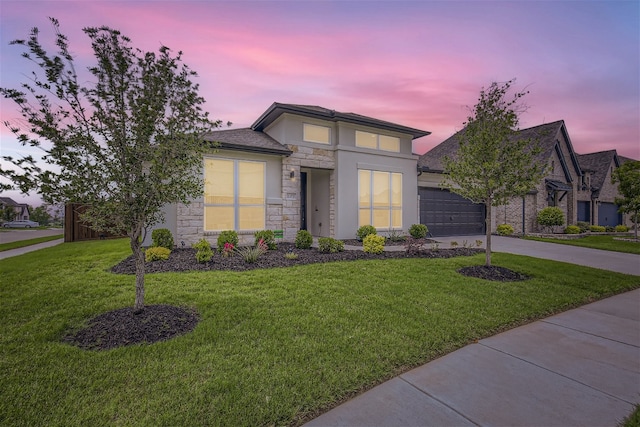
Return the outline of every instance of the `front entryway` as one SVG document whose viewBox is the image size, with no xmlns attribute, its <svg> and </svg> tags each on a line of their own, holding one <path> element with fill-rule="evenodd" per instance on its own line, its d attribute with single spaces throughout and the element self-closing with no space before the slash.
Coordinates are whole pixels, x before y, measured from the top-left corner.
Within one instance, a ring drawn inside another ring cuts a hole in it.
<svg viewBox="0 0 640 427">
<path fill-rule="evenodd" d="M 301 229 L 305 229 L 310 232 L 313 236 L 326 237 L 330 237 L 330 182 L 331 170 L 305 168 L 301 170 Z"/>
</svg>

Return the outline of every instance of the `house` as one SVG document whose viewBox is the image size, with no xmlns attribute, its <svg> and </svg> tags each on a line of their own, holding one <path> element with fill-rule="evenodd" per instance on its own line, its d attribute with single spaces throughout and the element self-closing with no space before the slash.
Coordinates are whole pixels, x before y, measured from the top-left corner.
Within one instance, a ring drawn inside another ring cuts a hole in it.
<svg viewBox="0 0 640 427">
<path fill-rule="evenodd" d="M 204 196 L 187 205 L 177 204 L 165 207 L 165 223 L 156 226 L 170 229 L 177 242 L 189 245 L 204 237 L 214 245 L 221 230 L 236 230 L 243 243 L 252 243 L 254 231 L 266 229 L 281 232 L 284 241 L 293 241 L 298 230 L 304 229 L 319 237 L 354 238 L 358 226 L 373 224 L 379 231 L 404 230 L 418 221 L 417 175 L 416 168 L 418 157 L 412 153 L 412 140 L 431 134 L 429 132 L 357 114 L 340 112 L 317 106 L 274 103 L 248 128 L 214 131 L 205 136 L 205 140 L 219 142 L 219 148 L 203 158 Z"/>
<path fill-rule="evenodd" d="M 14 217 L 9 220 L 30 220 L 30 213 L 28 205 L 15 202 L 13 199 L 6 197 L 0 197 L 0 207 L 3 211 L 7 208 L 11 208 L 15 213 Z M 4 219 L 9 219 L 7 218 L 1 218 Z"/>
<path fill-rule="evenodd" d="M 525 197 L 512 199 L 509 203 L 492 209 L 491 228 L 492 233 L 496 230 L 497 225 L 505 223 L 513 226 L 516 232 L 529 233 L 538 231 L 536 220 L 538 211 L 548 206 L 556 206 L 563 210 L 567 224 L 575 224 L 577 220 L 578 198 L 578 190 L 581 183 L 583 174 L 564 122 L 561 120 L 518 131 L 515 138 L 538 139 L 542 149 L 539 159 L 546 167 L 546 175 Z M 441 143 L 419 158 L 418 167 L 421 174 L 418 178 L 418 191 L 420 198 L 420 221 L 428 226 L 433 236 L 480 234 L 485 232 L 485 213 L 483 205 L 474 203 L 441 187 L 445 172 L 443 161 L 444 157 L 454 157 L 459 147 L 459 135 L 462 130 Z"/>
</svg>

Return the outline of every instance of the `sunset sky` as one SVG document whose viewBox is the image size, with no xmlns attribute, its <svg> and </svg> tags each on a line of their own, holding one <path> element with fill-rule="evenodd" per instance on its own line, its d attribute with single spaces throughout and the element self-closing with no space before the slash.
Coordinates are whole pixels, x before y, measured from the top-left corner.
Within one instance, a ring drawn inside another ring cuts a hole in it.
<svg viewBox="0 0 640 427">
<path fill-rule="evenodd" d="M 83 66 L 92 63 L 89 40 L 82 32 L 83 27 L 107 25 L 131 37 L 133 46 L 146 50 L 156 50 L 162 45 L 184 52 L 184 61 L 197 72 L 202 95 L 213 118 L 233 122 L 233 127 L 248 127 L 274 102 L 318 105 L 344 112 L 353 112 L 433 132 L 414 143 L 414 153 L 422 154 L 460 129 L 483 86 L 516 78 L 516 88 L 531 91 L 524 99 L 529 108 L 521 117 L 521 129 L 563 119 L 577 153 L 617 149 L 619 155 L 640 159 L 640 1 L 227 1 L 0 1 L 0 87 L 17 88 L 32 68 L 20 57 L 21 47 L 9 46 L 11 39 L 26 38 L 31 27 L 40 27 L 42 40 L 48 42 L 53 34 L 47 16 L 58 18 L 63 32 L 69 36 L 71 49 Z M 30 150 L 20 146 L 4 125 L 0 130 L 2 155 L 23 155 Z M 0 104 L 2 121 L 19 119 L 16 107 L 3 99 Z M 16 192 L 8 195 L 19 201 Z"/>
</svg>

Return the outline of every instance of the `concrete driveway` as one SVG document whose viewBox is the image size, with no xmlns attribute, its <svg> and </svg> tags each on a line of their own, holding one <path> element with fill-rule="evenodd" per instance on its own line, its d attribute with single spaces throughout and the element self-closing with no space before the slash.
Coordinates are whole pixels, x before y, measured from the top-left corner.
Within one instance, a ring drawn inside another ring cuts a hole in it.
<svg viewBox="0 0 640 427">
<path fill-rule="evenodd" d="M 51 228 L 49 229 L 12 229 L 8 231 L 0 231 L 0 243 L 8 243 L 12 242 L 32 239 L 37 238 L 63 234 L 63 228 Z"/>
</svg>

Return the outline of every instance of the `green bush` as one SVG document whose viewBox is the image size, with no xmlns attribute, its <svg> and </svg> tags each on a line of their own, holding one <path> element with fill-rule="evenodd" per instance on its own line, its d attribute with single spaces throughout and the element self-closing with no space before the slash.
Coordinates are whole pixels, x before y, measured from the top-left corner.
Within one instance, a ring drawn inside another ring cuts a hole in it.
<svg viewBox="0 0 640 427">
<path fill-rule="evenodd" d="M 340 241 L 330 237 L 323 237 L 318 239 L 318 251 L 326 253 L 331 253 L 342 252 L 344 249 L 344 242 Z"/>
<path fill-rule="evenodd" d="M 406 238 L 403 234 L 401 230 L 393 230 L 393 229 L 388 232 L 387 239 L 392 242 L 404 242 Z"/>
<path fill-rule="evenodd" d="M 618 225 L 615 227 L 615 231 L 618 232 L 627 232 L 629 231 L 629 227 L 625 225 Z"/>
<path fill-rule="evenodd" d="M 576 225 L 569 225 L 564 229 L 565 234 L 580 234 L 581 232 L 581 228 Z"/>
<path fill-rule="evenodd" d="M 603 226 L 595 225 L 591 225 L 589 228 L 590 231 L 593 232 L 605 232 L 606 230 L 607 229 Z"/>
<path fill-rule="evenodd" d="M 373 234 L 369 234 L 364 238 L 363 243 L 363 251 L 367 253 L 379 254 L 384 252 L 385 240 L 384 236 L 378 236 Z"/>
<path fill-rule="evenodd" d="M 537 220 L 538 224 L 544 227 L 549 227 L 560 226 L 564 225 L 565 220 L 564 217 L 564 212 L 560 208 L 556 207 L 547 207 L 538 212 L 537 216 Z"/>
<path fill-rule="evenodd" d="M 376 235 L 377 233 L 376 228 L 371 225 L 364 225 L 360 227 L 359 227 L 356 233 L 358 240 L 359 240 L 363 241 L 365 237 L 371 234 Z"/>
<path fill-rule="evenodd" d="M 149 247 L 145 252 L 145 258 L 146 262 L 150 262 L 160 260 L 168 260 L 171 250 L 167 248 L 160 246 Z"/>
<path fill-rule="evenodd" d="M 257 245 L 261 239 L 266 244 L 269 250 L 273 250 L 277 249 L 277 245 L 275 239 L 275 233 L 271 230 L 263 230 L 254 232 L 255 241 L 255 245 Z"/>
<path fill-rule="evenodd" d="M 580 228 L 580 232 L 583 233 L 589 231 L 590 224 L 588 222 L 582 221 L 578 221 L 576 225 Z"/>
<path fill-rule="evenodd" d="M 213 258 L 213 252 L 210 245 L 208 241 L 203 238 L 192 246 L 197 250 L 196 255 L 196 259 L 199 263 L 203 263 L 208 262 Z"/>
<path fill-rule="evenodd" d="M 152 231 L 152 247 L 162 247 L 171 250 L 174 248 L 174 240 L 172 234 L 169 229 L 163 228 L 159 228 L 161 229 L 156 229 Z"/>
<path fill-rule="evenodd" d="M 257 261 L 260 256 L 266 253 L 268 247 L 265 243 L 265 245 L 257 245 L 253 247 L 246 247 L 240 248 L 236 250 L 244 260 L 248 263 L 253 263 Z"/>
<path fill-rule="evenodd" d="M 418 239 L 425 238 L 428 232 L 428 228 L 426 225 L 422 224 L 412 224 L 409 229 L 409 233 L 413 238 Z"/>
<path fill-rule="evenodd" d="M 509 224 L 501 224 L 497 226 L 497 233 L 502 236 L 509 236 L 513 234 L 514 232 L 514 227 Z"/>
<path fill-rule="evenodd" d="M 296 235 L 295 243 L 295 247 L 299 249 L 310 249 L 313 243 L 313 238 L 310 232 L 306 230 L 299 230 Z"/>
<path fill-rule="evenodd" d="M 239 246 L 238 245 L 239 240 L 237 232 L 231 230 L 227 230 L 221 232 L 217 239 L 217 248 L 219 252 L 222 252 L 225 246 L 225 243 L 230 243 L 235 247 Z"/>
</svg>

